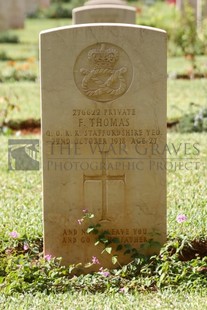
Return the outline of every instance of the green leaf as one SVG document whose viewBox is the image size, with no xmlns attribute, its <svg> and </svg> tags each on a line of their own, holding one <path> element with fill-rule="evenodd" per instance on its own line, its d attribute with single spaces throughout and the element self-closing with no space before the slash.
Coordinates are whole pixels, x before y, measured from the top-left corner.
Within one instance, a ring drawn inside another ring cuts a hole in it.
<svg viewBox="0 0 207 310">
<path fill-rule="evenodd" d="M 88 218 L 94 218 L 94 214 L 90 214 L 89 213 Z"/>
<path fill-rule="evenodd" d="M 166 276 L 166 274 L 164 273 L 162 273 L 159 279 L 159 283 L 162 283 L 164 280 Z"/>
<path fill-rule="evenodd" d="M 115 265 L 117 262 L 118 261 L 117 256 L 112 256 L 112 263 Z"/>
<path fill-rule="evenodd" d="M 89 262 L 90 263 L 87 263 L 83 266 L 86 268 L 90 268 L 93 264 Z"/>
<path fill-rule="evenodd" d="M 89 234 L 94 231 L 95 228 L 93 227 L 88 227 L 86 231 L 88 234 Z"/>
<path fill-rule="evenodd" d="M 112 247 L 106 247 L 105 250 L 108 254 L 111 254 L 112 250 Z"/>
</svg>

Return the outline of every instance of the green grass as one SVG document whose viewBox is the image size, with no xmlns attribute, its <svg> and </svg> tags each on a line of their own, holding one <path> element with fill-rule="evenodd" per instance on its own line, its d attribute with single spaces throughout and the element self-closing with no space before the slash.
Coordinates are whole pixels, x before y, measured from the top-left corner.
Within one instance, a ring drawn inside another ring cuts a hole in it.
<svg viewBox="0 0 207 310">
<path fill-rule="evenodd" d="M 175 73 L 189 73 L 192 68 L 192 65 L 190 61 L 184 57 L 170 57 L 172 58 L 168 58 L 168 73 L 172 74 Z M 196 63 L 198 70 L 198 71 L 205 72 L 207 71 L 207 56 L 197 56 L 196 59 Z"/>
<path fill-rule="evenodd" d="M 39 51 L 38 47 L 39 43 L 39 36 L 40 32 L 52 28 L 64 26 L 67 26 L 71 24 L 71 19 L 40 19 L 42 20 L 34 19 L 27 19 L 25 24 L 25 28 L 16 30 L 9 31 L 10 35 L 11 34 L 17 35 L 20 41 L 20 44 L 0 44 L 0 51 L 4 51 L 10 57 L 15 60 L 26 59 L 30 57 L 34 57 L 38 60 Z"/>
<path fill-rule="evenodd" d="M 42 18 L 44 19 L 27 19 L 25 24 L 25 28 L 21 30 L 13 30 L 12 33 L 18 35 L 19 39 L 22 44 L 37 45 L 39 34 L 42 31 L 52 28 L 64 26 L 69 26 L 71 23 L 71 19 L 46 19 Z"/>
<path fill-rule="evenodd" d="M 207 308 L 207 297 L 206 292 L 192 293 L 173 293 L 170 291 L 166 291 L 162 293 L 136 293 L 135 295 L 127 294 L 110 294 L 106 296 L 105 294 L 98 294 L 94 295 L 88 294 L 62 294 L 56 295 L 52 294 L 50 295 L 38 294 L 34 296 L 28 294 L 24 295 L 15 295 L 7 299 L 4 297 L 0 297 L 0 305 L 1 309 L 13 310 L 15 308 L 23 310 L 23 309 L 42 310 L 85 310 L 153 310 L 157 309 L 168 310 L 172 309 L 181 310 L 187 310 L 189 309 L 198 310 Z"/>
<path fill-rule="evenodd" d="M 174 134 L 172 133 L 168 135 L 168 140 L 169 152 L 166 153 L 169 161 L 168 172 L 168 199 L 167 203 L 168 207 L 168 234 L 172 236 L 177 236 L 184 234 L 191 239 L 199 238 L 199 236 L 206 236 L 207 221 L 205 219 L 207 215 L 206 200 L 207 202 L 207 185 L 206 181 L 207 173 L 207 150 L 206 148 L 207 134 Z M 188 219 L 186 222 L 180 225 L 176 221 L 176 216 L 179 214 L 186 214 Z M 177 147 L 181 146 L 177 156 L 173 150 L 173 146 Z M 195 143 L 199 151 L 198 155 L 193 146 Z M 178 166 L 179 162 L 181 166 Z"/>
<path fill-rule="evenodd" d="M 12 110 L 9 114 L 9 119 L 15 120 L 20 119 L 22 120 L 31 118 L 38 119 L 40 118 L 40 89 L 39 82 L 34 83 L 30 82 L 18 82 L 14 83 L 5 83 L 1 85 L 1 96 L 8 96 L 11 102 L 16 104 L 18 108 L 13 111 Z"/>
<path fill-rule="evenodd" d="M 10 44 L 6 43 L 8 44 L 0 44 L 0 49 L 3 53 L 4 51 L 8 57 L 14 60 L 24 60 L 30 57 L 35 57 L 37 60 L 39 56 L 39 53 L 37 44 L 20 43 L 18 44 Z M 0 65 L 3 66 L 5 65 L 5 62 L 4 62 Z M 38 36 L 37 35 L 36 40 L 38 40 Z"/>
<path fill-rule="evenodd" d="M 1 144 L 0 157 L 1 155 L 0 170 L 0 181 L 1 185 L 0 192 L 0 212 L 1 216 L 0 231 L 0 240 L 8 240 L 8 233 L 14 230 L 19 231 L 22 236 L 26 234 L 29 238 L 33 238 L 42 235 L 42 218 L 41 195 L 41 174 L 39 170 L 38 172 L 32 171 L 8 171 L 8 154 L 7 156 L 8 145 L 6 137 L 0 137 Z"/>
<path fill-rule="evenodd" d="M 185 114 L 198 111 L 202 107 L 207 106 L 207 88 L 206 79 L 186 80 L 172 80 L 168 80 L 167 107 L 168 107 L 167 111 L 167 115 L 168 119 L 175 119 L 179 118 Z M 191 102 L 194 105 L 190 105 Z"/>
</svg>

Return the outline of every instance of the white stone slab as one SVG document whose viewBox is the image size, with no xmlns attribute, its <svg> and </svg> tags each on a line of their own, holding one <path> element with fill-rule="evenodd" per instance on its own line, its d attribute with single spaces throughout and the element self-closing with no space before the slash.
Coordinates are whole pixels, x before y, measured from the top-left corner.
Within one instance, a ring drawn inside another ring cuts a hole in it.
<svg viewBox="0 0 207 310">
<path fill-rule="evenodd" d="M 9 2 L 4 0 L 0 0 L 0 31 L 4 31 L 9 29 Z"/>
<path fill-rule="evenodd" d="M 128 6 L 116 5 L 96 5 L 92 6 L 85 6 L 73 9 L 73 24 L 99 23 L 105 22 L 110 23 L 122 23 L 135 24 L 136 22 L 136 10 L 133 8 Z"/>
<path fill-rule="evenodd" d="M 129 244 L 137 248 L 151 239 L 163 243 L 166 239 L 166 175 L 165 162 L 166 123 L 166 33 L 159 29 L 122 24 L 89 24 L 52 29 L 41 33 L 41 85 L 42 119 L 43 194 L 44 214 L 44 253 L 63 258 L 62 264 L 89 263 L 94 255 L 99 259 L 101 265 L 94 265 L 93 271 L 102 267 L 113 267 L 109 253 L 100 254 L 104 246 L 94 246 L 95 236 L 86 234 L 86 230 L 90 222 L 77 223 L 83 216 L 83 208 L 95 215 L 92 223 L 101 225 L 101 229 L 110 231 L 110 238 L 119 238 L 122 244 Z M 119 259 L 121 264 L 130 263 L 131 256 L 120 254 Z M 153 253 L 159 251 L 159 247 L 144 250 Z M 113 253 L 117 254 L 114 247 Z"/>
<path fill-rule="evenodd" d="M 26 13 L 27 15 L 31 15 L 35 13 L 37 11 L 38 7 L 38 0 L 27 0 L 25 1 L 26 5 Z"/>
<path fill-rule="evenodd" d="M 25 12 L 25 0 L 8 0 L 9 4 L 9 27 L 13 29 L 25 28 L 24 27 L 24 23 L 26 15 Z"/>
</svg>

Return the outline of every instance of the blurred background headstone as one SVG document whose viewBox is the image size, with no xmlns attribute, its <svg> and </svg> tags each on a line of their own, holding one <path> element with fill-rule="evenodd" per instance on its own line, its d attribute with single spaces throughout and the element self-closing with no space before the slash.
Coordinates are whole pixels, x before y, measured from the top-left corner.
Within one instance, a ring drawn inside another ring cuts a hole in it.
<svg viewBox="0 0 207 310">
<path fill-rule="evenodd" d="M 24 28 L 25 14 L 25 3 L 27 3 L 23 0 L 5 0 L 5 2 L 9 2 L 9 28 L 14 29 Z"/>
<path fill-rule="evenodd" d="M 9 2 L 4 0 L 0 0 L 0 31 L 4 31 L 9 29 Z"/>
</svg>

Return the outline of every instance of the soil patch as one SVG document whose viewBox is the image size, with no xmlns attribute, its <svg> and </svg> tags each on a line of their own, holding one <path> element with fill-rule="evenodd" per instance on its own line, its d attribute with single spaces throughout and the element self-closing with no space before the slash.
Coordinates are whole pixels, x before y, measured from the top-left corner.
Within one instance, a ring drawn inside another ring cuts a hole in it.
<svg viewBox="0 0 207 310">
<path fill-rule="evenodd" d="M 22 135 L 36 134 L 40 134 L 41 132 L 41 121 L 39 120 L 34 119 L 30 119 L 21 121 L 20 120 L 14 121 L 12 120 L 4 124 L 3 126 L 7 127 L 12 130 L 13 130 L 15 134 L 16 132 L 20 131 Z M 179 122 L 179 120 L 174 120 L 176 121 L 168 121 L 167 124 L 167 128 L 169 129 L 173 129 Z"/>
</svg>

